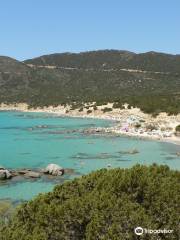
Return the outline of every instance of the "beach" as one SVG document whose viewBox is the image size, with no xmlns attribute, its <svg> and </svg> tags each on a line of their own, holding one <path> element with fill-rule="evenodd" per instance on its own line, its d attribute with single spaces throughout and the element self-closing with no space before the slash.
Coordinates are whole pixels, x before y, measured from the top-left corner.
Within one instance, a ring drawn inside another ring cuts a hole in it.
<svg viewBox="0 0 180 240">
<path fill-rule="evenodd" d="M 97 109 L 94 110 L 92 102 L 85 104 L 83 108 L 79 109 L 74 109 L 69 105 L 63 106 L 65 105 L 52 106 L 40 108 L 40 107 L 35 108 L 31 108 L 25 103 L 20 103 L 16 104 L 0 104 L 0 111 L 10 111 L 33 112 L 41 112 L 53 114 L 64 117 L 73 117 L 88 118 L 101 119 L 112 120 L 116 122 L 113 126 L 105 129 L 95 129 L 96 131 L 116 134 L 124 136 L 135 137 L 142 139 L 148 139 L 155 140 L 172 143 L 180 145 L 180 137 L 175 134 L 175 130 L 176 126 L 180 124 L 180 114 L 176 115 L 170 115 L 170 116 L 166 113 L 161 112 L 158 116 L 154 117 L 152 115 L 144 113 L 138 108 L 128 108 L 127 104 L 124 105 L 124 109 L 113 108 L 113 103 L 109 103 L 105 105 L 97 106 Z M 108 112 L 103 110 L 108 109 Z"/>
</svg>

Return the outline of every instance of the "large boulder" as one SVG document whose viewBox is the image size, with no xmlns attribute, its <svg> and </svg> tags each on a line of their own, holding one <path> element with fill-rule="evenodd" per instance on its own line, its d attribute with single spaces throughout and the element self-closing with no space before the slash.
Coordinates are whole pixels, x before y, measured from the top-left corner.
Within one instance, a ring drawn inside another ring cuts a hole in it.
<svg viewBox="0 0 180 240">
<path fill-rule="evenodd" d="M 12 175 L 9 170 L 1 168 L 0 171 L 0 180 L 4 180 L 9 179 L 13 176 Z"/>
<path fill-rule="evenodd" d="M 56 164 L 49 164 L 45 169 L 43 172 L 47 174 L 49 174 L 55 176 L 60 176 L 64 174 L 64 169 L 60 166 Z"/>
<path fill-rule="evenodd" d="M 6 179 L 10 179 L 12 176 L 11 172 L 9 170 L 5 170 L 6 175 Z"/>
</svg>

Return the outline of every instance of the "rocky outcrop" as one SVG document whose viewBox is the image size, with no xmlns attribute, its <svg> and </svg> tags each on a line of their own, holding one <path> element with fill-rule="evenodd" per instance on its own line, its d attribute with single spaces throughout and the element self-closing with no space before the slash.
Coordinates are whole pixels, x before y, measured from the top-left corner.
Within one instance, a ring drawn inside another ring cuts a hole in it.
<svg viewBox="0 0 180 240">
<path fill-rule="evenodd" d="M 56 164 L 50 164 L 42 171 L 46 174 L 49 174 L 55 176 L 60 176 L 64 174 L 64 169 L 60 166 Z"/>
<path fill-rule="evenodd" d="M 65 169 L 64 170 L 61 166 L 51 163 L 53 164 L 50 164 L 44 169 L 43 170 L 39 169 L 31 170 L 33 169 L 18 169 L 8 170 L 0 166 L 0 180 L 7 180 L 11 178 L 18 179 L 29 178 L 39 178 L 44 175 L 47 174 L 48 174 L 55 177 L 63 175 L 65 173 Z M 67 172 L 69 175 L 68 170 L 69 169 L 66 169 L 67 170 L 66 174 Z"/>
<path fill-rule="evenodd" d="M 0 170 L 0 180 L 4 180 L 9 179 L 13 176 L 12 175 L 9 170 L 5 169 L 1 167 Z"/>
</svg>

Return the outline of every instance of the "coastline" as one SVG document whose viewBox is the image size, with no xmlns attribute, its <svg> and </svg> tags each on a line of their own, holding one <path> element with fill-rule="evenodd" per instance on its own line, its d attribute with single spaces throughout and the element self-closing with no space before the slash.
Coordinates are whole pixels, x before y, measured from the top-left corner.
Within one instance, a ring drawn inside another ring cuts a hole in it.
<svg viewBox="0 0 180 240">
<path fill-rule="evenodd" d="M 117 134 L 121 136 L 134 137 L 140 139 L 144 139 L 157 141 L 171 143 L 178 145 L 180 145 L 180 137 L 174 134 L 175 128 L 180 122 L 180 114 L 176 115 L 169 116 L 165 113 L 161 113 L 155 118 L 148 114 L 143 113 L 139 108 L 133 108 L 129 109 L 125 105 L 125 109 L 121 109 L 113 108 L 112 107 L 113 103 L 109 103 L 105 105 L 98 106 L 98 110 L 93 110 L 93 108 L 86 104 L 82 111 L 77 110 L 79 109 L 71 109 L 71 106 L 67 105 L 67 106 L 60 105 L 56 107 L 51 106 L 42 108 L 31 108 L 25 103 L 21 103 L 17 104 L 0 104 L 0 111 L 12 111 L 46 113 L 53 114 L 64 117 L 72 117 L 85 118 L 102 119 L 107 120 L 116 121 L 116 124 L 112 127 L 107 128 L 102 130 L 106 133 L 110 133 Z M 148 130 L 144 128 L 136 128 L 135 125 L 140 123 L 143 125 L 148 126 L 148 125 L 157 126 L 157 130 Z M 103 112 L 104 108 L 111 108 L 113 111 Z M 88 113 L 87 109 L 90 109 L 92 112 Z M 101 129 L 97 129 L 97 131 L 101 131 Z M 161 130 L 164 129 L 164 131 Z"/>
</svg>

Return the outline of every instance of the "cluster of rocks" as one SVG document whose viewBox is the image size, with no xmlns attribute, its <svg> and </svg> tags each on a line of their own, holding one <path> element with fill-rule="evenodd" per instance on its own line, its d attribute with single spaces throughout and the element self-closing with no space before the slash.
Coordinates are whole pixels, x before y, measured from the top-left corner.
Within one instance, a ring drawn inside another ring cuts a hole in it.
<svg viewBox="0 0 180 240">
<path fill-rule="evenodd" d="M 109 133 L 109 129 L 108 128 L 104 128 L 96 127 L 98 128 L 93 128 L 85 129 L 83 130 L 83 134 L 98 134 L 103 133 L 101 134 L 108 133 Z"/>
<path fill-rule="evenodd" d="M 0 167 L 0 180 L 7 180 L 13 178 L 13 177 L 22 176 L 25 178 L 39 178 L 44 174 L 48 174 L 54 176 L 62 176 L 64 174 L 65 170 L 60 166 L 56 164 L 50 164 L 44 169 L 36 170 L 36 171 L 29 169 L 25 169 L 9 170 L 2 167 Z"/>
<path fill-rule="evenodd" d="M 0 180 L 9 179 L 13 176 L 12 175 L 10 171 L 2 167 L 0 167 Z"/>
</svg>

